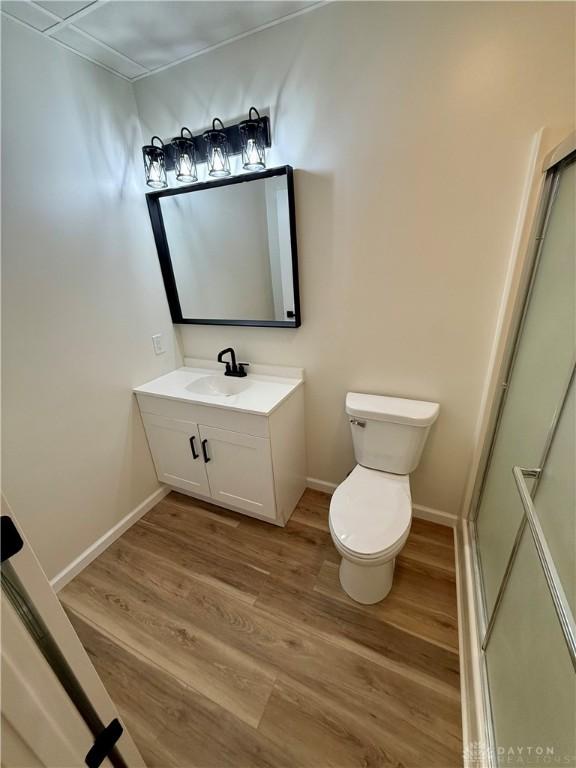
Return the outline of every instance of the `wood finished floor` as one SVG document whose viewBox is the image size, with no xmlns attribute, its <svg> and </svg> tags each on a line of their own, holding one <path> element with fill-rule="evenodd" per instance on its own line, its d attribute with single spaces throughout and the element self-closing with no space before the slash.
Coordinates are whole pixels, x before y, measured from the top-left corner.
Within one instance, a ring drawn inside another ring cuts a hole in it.
<svg viewBox="0 0 576 768">
<path fill-rule="evenodd" d="M 84 570 L 60 594 L 64 607 L 150 768 L 188 767 L 201 768 L 341 768 L 387 766 L 455 768 L 462 765 L 456 597 L 452 530 L 414 519 L 408 542 L 397 561 L 394 585 L 388 599 L 373 607 L 352 602 L 339 588 L 338 557 L 327 528 L 329 496 L 307 490 L 288 525 L 283 529 L 172 493 Z"/>
</svg>

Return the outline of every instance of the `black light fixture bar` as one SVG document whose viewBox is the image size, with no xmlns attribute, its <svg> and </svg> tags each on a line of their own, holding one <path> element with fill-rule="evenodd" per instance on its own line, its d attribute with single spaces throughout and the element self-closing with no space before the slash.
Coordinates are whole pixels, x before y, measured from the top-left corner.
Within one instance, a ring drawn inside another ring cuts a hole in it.
<svg viewBox="0 0 576 768">
<path fill-rule="evenodd" d="M 223 128 L 226 135 L 228 146 L 228 155 L 240 155 L 242 151 L 242 142 L 239 128 L 240 122 Z M 194 143 L 196 160 L 199 163 L 207 162 L 208 157 L 208 146 L 201 132 L 192 138 Z M 270 120 L 268 116 L 264 115 L 259 118 L 261 122 L 261 128 L 264 141 L 264 145 L 267 149 L 271 147 L 271 139 Z M 166 170 L 174 170 L 174 149 L 171 144 L 171 140 L 167 139 L 164 144 L 165 164 Z"/>
</svg>

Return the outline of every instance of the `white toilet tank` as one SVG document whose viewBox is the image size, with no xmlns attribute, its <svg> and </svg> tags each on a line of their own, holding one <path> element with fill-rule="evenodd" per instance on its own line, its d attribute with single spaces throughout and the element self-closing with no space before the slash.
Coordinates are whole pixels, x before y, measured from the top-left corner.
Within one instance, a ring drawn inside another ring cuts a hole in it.
<svg viewBox="0 0 576 768">
<path fill-rule="evenodd" d="M 346 410 L 351 426 L 356 462 L 362 466 L 396 474 L 409 474 L 415 469 L 419 462 L 430 427 L 437 418 L 440 404 L 429 402 L 377 395 L 354 393 L 348 393 L 346 399 Z"/>
</svg>

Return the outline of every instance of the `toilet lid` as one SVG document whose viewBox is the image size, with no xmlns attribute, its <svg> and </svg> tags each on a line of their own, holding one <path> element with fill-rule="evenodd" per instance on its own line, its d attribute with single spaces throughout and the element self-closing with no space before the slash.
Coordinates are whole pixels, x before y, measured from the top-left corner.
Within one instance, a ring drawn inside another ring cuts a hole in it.
<svg viewBox="0 0 576 768">
<path fill-rule="evenodd" d="M 412 514 L 409 480 L 408 475 L 395 475 L 363 467 L 358 465 L 348 477 L 335 491 L 330 504 L 330 526 L 335 536 L 344 547 L 354 553 L 367 556 L 375 556 L 395 547 L 406 538 L 410 527 Z"/>
</svg>

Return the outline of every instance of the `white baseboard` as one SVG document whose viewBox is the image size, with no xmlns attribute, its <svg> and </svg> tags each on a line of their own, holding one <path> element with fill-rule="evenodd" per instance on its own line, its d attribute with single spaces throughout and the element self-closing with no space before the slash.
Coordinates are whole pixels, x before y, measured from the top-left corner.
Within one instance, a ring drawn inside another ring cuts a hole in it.
<svg viewBox="0 0 576 768">
<path fill-rule="evenodd" d="M 492 731 L 486 705 L 483 660 L 479 640 L 479 609 L 475 584 L 473 556 L 473 544 L 466 520 L 461 520 L 455 531 L 456 576 L 457 594 L 460 673 L 464 768 L 495 768 L 494 755 L 490 747 Z"/>
<path fill-rule="evenodd" d="M 455 528 L 459 519 L 456 515 L 417 504 L 413 504 L 413 511 L 414 517 L 450 527 Z M 337 487 L 337 484 L 309 477 L 306 480 L 306 486 L 311 489 L 329 494 L 333 493 Z"/>
<path fill-rule="evenodd" d="M 147 498 L 92 544 L 50 581 L 52 587 L 57 593 L 128 529 L 165 497 L 171 490 L 166 487 L 161 487 Z"/>
<path fill-rule="evenodd" d="M 413 516 L 419 519 L 454 528 L 457 526 L 459 518 L 455 515 L 450 513 L 421 505 L 413 504 Z"/>
<path fill-rule="evenodd" d="M 310 477 L 306 478 L 306 487 L 314 490 L 323 492 L 332 495 L 337 487 L 337 484 L 321 480 L 314 478 Z"/>
</svg>

